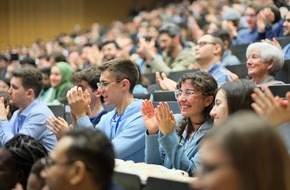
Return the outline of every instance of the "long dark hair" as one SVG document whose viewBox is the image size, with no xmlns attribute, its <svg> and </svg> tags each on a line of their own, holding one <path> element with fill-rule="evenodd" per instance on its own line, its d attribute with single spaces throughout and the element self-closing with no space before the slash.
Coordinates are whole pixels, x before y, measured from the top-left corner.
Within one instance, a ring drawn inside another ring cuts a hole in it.
<svg viewBox="0 0 290 190">
<path fill-rule="evenodd" d="M 242 80 L 235 81 L 226 83 L 221 86 L 218 90 L 223 90 L 226 96 L 228 107 L 228 113 L 229 115 L 234 113 L 240 110 L 252 110 L 251 104 L 253 103 L 251 96 L 255 87 L 255 85 L 251 81 L 246 79 L 242 79 Z"/>
</svg>

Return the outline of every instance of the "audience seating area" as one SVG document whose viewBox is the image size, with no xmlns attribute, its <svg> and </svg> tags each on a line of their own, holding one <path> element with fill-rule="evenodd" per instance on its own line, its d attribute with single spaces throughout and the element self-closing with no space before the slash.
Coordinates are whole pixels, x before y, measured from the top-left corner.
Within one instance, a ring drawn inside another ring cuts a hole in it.
<svg viewBox="0 0 290 190">
<path fill-rule="evenodd" d="M 285 83 L 290 83 L 290 60 L 286 60 L 285 59 L 284 64 L 282 68 L 277 74 L 275 77 L 276 80 L 279 80 L 284 82 Z"/>
<path fill-rule="evenodd" d="M 246 55 L 246 51 L 249 44 L 243 44 L 239 45 L 231 46 L 230 48 L 232 52 L 232 54 L 237 56 L 241 62 L 242 63 L 246 63 L 247 60 Z M 282 38 L 278 38 L 277 40 L 283 49 L 283 47 L 284 47 L 290 42 L 290 38 L 288 37 L 280 37 Z"/>
</svg>

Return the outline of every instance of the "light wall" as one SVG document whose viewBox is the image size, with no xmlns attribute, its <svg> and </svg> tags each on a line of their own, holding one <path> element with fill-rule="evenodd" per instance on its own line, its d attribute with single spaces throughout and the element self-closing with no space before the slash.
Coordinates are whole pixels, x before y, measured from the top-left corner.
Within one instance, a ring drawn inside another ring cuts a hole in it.
<svg viewBox="0 0 290 190">
<path fill-rule="evenodd" d="M 37 39 L 47 40 L 56 35 L 62 32 L 71 33 L 76 24 L 80 25 L 82 29 L 90 27 L 92 23 L 97 22 L 101 24 L 108 24 L 113 20 L 118 20 L 128 18 L 130 10 L 134 5 L 136 0 L 0 0 L 0 50 L 1 50 L 8 46 L 14 47 L 18 45 L 29 45 Z M 153 7 L 155 0 L 142 0 L 142 3 L 149 8 Z"/>
</svg>

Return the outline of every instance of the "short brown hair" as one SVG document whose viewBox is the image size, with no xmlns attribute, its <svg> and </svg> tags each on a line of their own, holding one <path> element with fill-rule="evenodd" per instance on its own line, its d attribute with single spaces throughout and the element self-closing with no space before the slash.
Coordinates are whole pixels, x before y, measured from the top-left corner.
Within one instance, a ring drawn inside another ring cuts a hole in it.
<svg viewBox="0 0 290 190">
<path fill-rule="evenodd" d="M 28 66 L 23 66 L 14 70 L 12 73 L 12 77 L 16 77 L 21 79 L 22 85 L 26 90 L 30 88 L 31 88 L 34 90 L 35 98 L 37 98 L 39 94 L 42 89 L 43 85 L 43 78 L 41 73 L 39 70 L 32 66 L 30 66 L 26 65 Z"/>
<path fill-rule="evenodd" d="M 139 75 L 137 67 L 135 63 L 134 63 L 129 59 L 114 59 L 110 61 L 109 61 L 98 67 L 101 73 L 105 71 L 108 71 L 113 73 L 116 78 L 117 81 L 120 81 L 124 79 L 128 79 L 130 82 L 130 87 L 129 89 L 130 93 L 133 93 L 133 89 L 139 80 Z"/>
</svg>

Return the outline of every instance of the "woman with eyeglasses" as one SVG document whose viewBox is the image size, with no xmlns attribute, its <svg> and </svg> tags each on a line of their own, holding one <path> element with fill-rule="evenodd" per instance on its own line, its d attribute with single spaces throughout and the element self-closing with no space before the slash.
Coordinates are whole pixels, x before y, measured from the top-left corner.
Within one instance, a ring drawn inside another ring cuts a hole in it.
<svg viewBox="0 0 290 190">
<path fill-rule="evenodd" d="M 177 85 L 177 90 L 174 92 L 180 108 L 182 119 L 176 121 L 174 116 L 169 107 L 168 103 L 160 103 L 155 110 L 151 101 L 145 100 L 142 106 L 142 114 L 147 130 L 145 149 L 145 163 L 162 165 L 168 168 L 172 168 L 182 170 L 188 172 L 191 177 L 194 174 L 199 165 L 199 160 L 197 157 L 197 153 L 199 149 L 199 142 L 212 126 L 212 120 L 209 114 L 213 104 L 214 98 L 214 94 L 217 88 L 217 82 L 210 74 L 202 71 L 197 71 L 192 73 L 188 73 L 181 77 Z"/>
<path fill-rule="evenodd" d="M 280 137 L 272 127 L 268 123 L 264 121 L 255 114 L 247 111 L 233 114 L 224 124 L 223 127 L 217 127 L 212 129 L 201 142 L 200 154 L 201 165 L 199 174 L 197 180 L 193 181 L 193 185 L 194 189 L 211 190 L 272 190 L 276 189 L 283 190 L 290 190 L 290 160 L 285 147 Z"/>
</svg>

